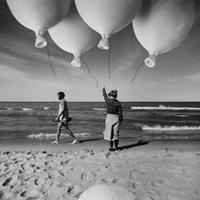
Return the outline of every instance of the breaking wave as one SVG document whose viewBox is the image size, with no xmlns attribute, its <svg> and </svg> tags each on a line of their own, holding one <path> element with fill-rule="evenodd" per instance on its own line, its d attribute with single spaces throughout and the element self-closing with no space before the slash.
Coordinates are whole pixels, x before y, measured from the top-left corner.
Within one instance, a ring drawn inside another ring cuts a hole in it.
<svg viewBox="0 0 200 200">
<path fill-rule="evenodd" d="M 161 125 L 152 126 L 144 125 L 143 127 L 142 125 L 142 130 L 151 131 L 191 131 L 200 130 L 200 126 L 159 126 Z"/>
<path fill-rule="evenodd" d="M 191 110 L 189 111 L 194 110 L 200 110 L 200 107 L 174 107 L 168 106 L 161 105 L 157 106 L 131 106 L 131 109 L 134 110 L 177 110 L 175 111 L 180 110 Z"/>
<path fill-rule="evenodd" d="M 28 108 L 22 108 L 23 111 L 32 111 L 34 109 Z"/>
<path fill-rule="evenodd" d="M 105 108 L 93 108 L 93 110 L 100 111 L 105 111 L 107 109 Z"/>
<path fill-rule="evenodd" d="M 26 136 L 30 139 L 34 139 L 43 140 L 56 139 L 56 136 L 58 135 L 54 134 L 43 133 L 39 133 L 37 134 L 33 134 Z M 86 132 L 84 133 L 75 133 L 74 135 L 79 137 L 82 136 L 82 137 L 86 136 L 90 136 L 93 134 L 91 133 Z M 61 139 L 64 138 L 68 138 L 71 137 L 67 134 L 61 134 Z"/>
</svg>

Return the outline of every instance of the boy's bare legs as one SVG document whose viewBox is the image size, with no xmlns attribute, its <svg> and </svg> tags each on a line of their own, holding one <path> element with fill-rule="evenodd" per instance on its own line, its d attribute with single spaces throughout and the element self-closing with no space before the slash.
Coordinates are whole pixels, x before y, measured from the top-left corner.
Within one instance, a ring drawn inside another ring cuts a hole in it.
<svg viewBox="0 0 200 200">
<path fill-rule="evenodd" d="M 53 144 L 58 144 L 60 139 L 61 130 L 62 126 L 62 123 L 58 123 L 57 130 L 57 137 L 55 141 L 51 142 Z"/>
<path fill-rule="evenodd" d="M 72 145 L 73 144 L 79 143 L 79 140 L 77 138 L 69 128 L 68 125 L 65 125 L 65 129 L 67 134 L 71 136 L 73 139 Z M 57 130 L 57 139 L 54 141 L 50 143 L 54 144 L 58 144 L 60 139 L 61 129 L 63 125 L 62 123 L 58 123 Z"/>
<path fill-rule="evenodd" d="M 77 138 L 69 128 L 67 124 L 65 127 L 67 129 L 65 129 L 67 134 L 71 136 L 73 139 L 72 145 L 73 144 L 79 143 L 79 142 Z"/>
</svg>

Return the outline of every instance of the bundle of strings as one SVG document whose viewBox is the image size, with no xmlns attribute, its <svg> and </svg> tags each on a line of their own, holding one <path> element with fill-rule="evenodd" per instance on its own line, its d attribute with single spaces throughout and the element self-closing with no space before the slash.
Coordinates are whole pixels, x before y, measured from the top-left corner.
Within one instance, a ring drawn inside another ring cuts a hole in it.
<svg viewBox="0 0 200 200">
<path fill-rule="evenodd" d="M 54 67 L 50 59 L 49 45 L 49 43 L 47 43 L 47 48 L 46 46 L 47 52 L 47 56 L 49 65 L 51 70 L 55 77 L 57 77 L 57 75 L 55 71 Z"/>
<path fill-rule="evenodd" d="M 108 50 L 108 80 L 111 79 L 111 56 L 110 47 Z"/>
<path fill-rule="evenodd" d="M 136 69 L 136 70 L 130 82 L 133 83 L 136 79 L 139 71 L 142 67 L 144 64 L 144 62 L 142 62 Z"/>
<path fill-rule="evenodd" d="M 94 80 L 95 80 L 97 88 L 98 88 L 99 83 L 98 82 L 97 78 L 92 74 L 89 67 L 85 61 L 84 62 L 83 58 L 81 58 L 82 63 L 84 64 L 87 69 L 88 73 L 89 76 Z"/>
</svg>

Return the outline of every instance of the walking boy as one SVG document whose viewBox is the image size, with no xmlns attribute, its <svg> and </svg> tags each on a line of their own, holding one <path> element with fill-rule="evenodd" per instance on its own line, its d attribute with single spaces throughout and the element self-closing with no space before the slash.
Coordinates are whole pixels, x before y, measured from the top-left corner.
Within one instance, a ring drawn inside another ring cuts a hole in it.
<svg viewBox="0 0 200 200">
<path fill-rule="evenodd" d="M 71 120 L 72 118 L 69 117 L 68 107 L 67 102 L 65 99 L 65 95 L 64 92 L 59 92 L 57 93 L 58 97 L 58 100 L 60 100 L 59 106 L 58 113 L 57 117 L 53 120 L 56 122 L 58 122 L 57 131 L 57 139 L 51 143 L 56 144 L 58 144 L 59 143 L 61 131 L 62 127 L 65 127 L 66 132 L 73 138 L 73 142 L 70 144 L 75 144 L 79 143 L 78 139 L 76 137 L 70 129 L 69 130 L 68 124 Z"/>
</svg>

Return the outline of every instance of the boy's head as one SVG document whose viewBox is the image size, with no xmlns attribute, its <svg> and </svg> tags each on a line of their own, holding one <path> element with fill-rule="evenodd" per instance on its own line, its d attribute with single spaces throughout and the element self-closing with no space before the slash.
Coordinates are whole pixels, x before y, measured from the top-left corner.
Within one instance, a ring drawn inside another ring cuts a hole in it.
<svg viewBox="0 0 200 200">
<path fill-rule="evenodd" d="M 57 94 L 58 96 L 59 101 L 60 100 L 64 99 L 65 95 L 64 92 L 58 92 Z"/>
</svg>

